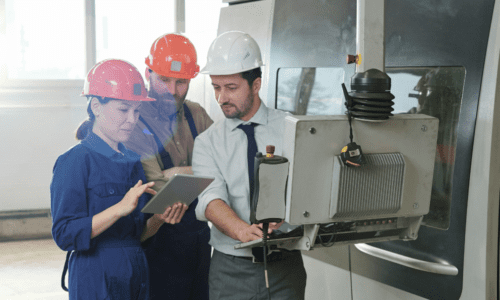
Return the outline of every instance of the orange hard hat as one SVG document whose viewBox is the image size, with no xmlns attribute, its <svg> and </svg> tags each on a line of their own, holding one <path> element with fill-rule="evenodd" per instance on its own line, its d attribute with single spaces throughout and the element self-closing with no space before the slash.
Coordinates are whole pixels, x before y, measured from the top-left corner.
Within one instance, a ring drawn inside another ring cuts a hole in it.
<svg viewBox="0 0 500 300">
<path fill-rule="evenodd" d="M 193 79 L 199 72 L 200 67 L 197 64 L 197 56 L 196 51 L 192 43 L 184 36 L 177 34 L 165 34 L 156 39 L 152 45 L 150 50 L 150 54 L 146 57 L 145 62 L 148 67 L 156 73 L 163 76 L 187 79 Z"/>
</svg>

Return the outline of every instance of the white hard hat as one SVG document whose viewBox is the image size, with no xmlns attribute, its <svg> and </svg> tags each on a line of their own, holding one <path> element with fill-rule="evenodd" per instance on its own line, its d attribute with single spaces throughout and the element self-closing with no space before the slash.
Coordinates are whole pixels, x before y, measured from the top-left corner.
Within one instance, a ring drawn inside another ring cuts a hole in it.
<svg viewBox="0 0 500 300">
<path fill-rule="evenodd" d="M 218 36 L 212 43 L 209 49 L 207 59 L 207 64 L 201 71 L 201 73 L 212 75 L 227 75 L 240 73 L 257 68 L 264 65 L 263 64 L 259 47 L 255 40 L 249 34 L 239 31 L 229 31 Z"/>
</svg>

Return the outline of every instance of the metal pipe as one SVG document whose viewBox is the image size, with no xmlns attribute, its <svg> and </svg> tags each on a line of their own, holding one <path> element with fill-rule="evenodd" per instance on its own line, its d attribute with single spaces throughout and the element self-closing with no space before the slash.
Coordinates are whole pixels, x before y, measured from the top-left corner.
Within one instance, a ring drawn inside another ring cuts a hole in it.
<svg viewBox="0 0 500 300">
<path fill-rule="evenodd" d="M 185 31 L 185 0 L 176 0 L 175 3 L 175 33 L 184 33 Z"/>
<path fill-rule="evenodd" d="M 357 0 L 357 12 L 356 35 L 356 43 L 357 55 L 360 56 L 360 60 L 357 65 L 357 72 L 362 72 L 374 68 L 379 70 L 385 73 L 385 41 L 384 37 L 385 5 L 385 0 Z"/>
<path fill-rule="evenodd" d="M 89 72 L 96 63 L 96 28 L 95 5 L 95 0 L 85 0 L 85 51 L 86 49 L 85 56 L 85 68 L 86 66 L 85 76 Z"/>
</svg>

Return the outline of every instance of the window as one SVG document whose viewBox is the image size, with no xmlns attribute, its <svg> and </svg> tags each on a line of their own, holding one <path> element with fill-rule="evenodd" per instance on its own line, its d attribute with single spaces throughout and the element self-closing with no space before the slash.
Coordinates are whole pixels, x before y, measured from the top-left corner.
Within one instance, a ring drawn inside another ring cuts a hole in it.
<svg viewBox="0 0 500 300">
<path fill-rule="evenodd" d="M 452 186 L 457 140 L 458 121 L 462 102 L 462 94 L 465 78 L 465 67 L 414 67 L 412 68 L 386 68 L 386 72 L 391 78 L 391 91 L 395 96 L 395 113 L 419 113 L 439 118 L 439 123 L 437 143 L 430 208 L 429 214 L 425 215 L 422 224 L 444 230 L 449 227 L 452 196 Z"/>
<path fill-rule="evenodd" d="M 85 74 L 84 15 L 84 6 L 81 0 L 53 0 L 49 1 L 31 0 L 5 0 L 5 35 L 3 39 L 6 44 L 1 46 L 0 55 L 4 54 L 0 60 L 7 68 L 7 79 L 51 80 L 56 79 L 83 79 Z"/>
<path fill-rule="evenodd" d="M 197 51 L 198 61 L 200 68 L 204 67 L 206 63 L 208 50 L 212 42 L 217 36 L 217 31 L 221 7 L 227 6 L 227 4 L 222 4 L 220 0 L 186 0 L 186 5 L 185 9 L 186 13 L 186 35 L 191 41 L 194 44 Z"/>
<path fill-rule="evenodd" d="M 344 70 L 341 68 L 280 68 L 278 72 L 277 97 L 277 109 L 285 110 L 297 115 L 328 115 L 341 114 L 345 109 L 343 106 L 343 93 L 340 85 L 344 82 Z"/>
<path fill-rule="evenodd" d="M 149 54 L 150 48 L 154 40 L 165 33 L 175 32 L 174 23 L 175 17 L 174 0 L 143 0 L 139 1 L 107 0 L 96 0 L 95 15 L 96 13 L 96 58 L 97 62 L 105 59 L 114 58 L 126 60 L 134 65 L 144 77 L 145 63 L 145 58 Z"/>
</svg>

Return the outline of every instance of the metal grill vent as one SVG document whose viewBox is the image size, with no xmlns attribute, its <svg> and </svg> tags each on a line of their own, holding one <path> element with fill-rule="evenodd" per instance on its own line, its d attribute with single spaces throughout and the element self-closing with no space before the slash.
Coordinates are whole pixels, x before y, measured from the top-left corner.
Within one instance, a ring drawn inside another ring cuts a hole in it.
<svg viewBox="0 0 500 300">
<path fill-rule="evenodd" d="M 405 172 L 405 161 L 402 153 L 389 153 L 387 154 L 365 154 L 366 161 L 366 165 L 358 168 L 347 167 L 341 160 L 339 156 L 334 157 L 333 183 L 332 186 L 332 196 L 330 208 L 330 218 L 351 218 L 382 217 L 388 214 L 394 214 L 401 208 L 404 178 Z"/>
</svg>

